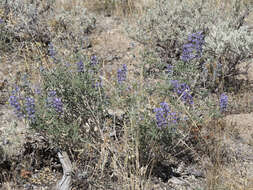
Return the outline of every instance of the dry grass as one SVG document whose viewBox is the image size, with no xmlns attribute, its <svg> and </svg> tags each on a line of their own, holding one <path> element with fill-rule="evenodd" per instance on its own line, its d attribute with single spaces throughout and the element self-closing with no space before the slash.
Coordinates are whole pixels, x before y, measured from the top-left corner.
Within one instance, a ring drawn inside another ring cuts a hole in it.
<svg viewBox="0 0 253 190">
<path fill-rule="evenodd" d="M 62 9 L 68 11 L 72 9 L 76 9 L 74 8 L 78 6 L 84 7 L 84 1 L 68 0 L 55 0 L 55 5 L 56 9 L 60 10 Z"/>
<path fill-rule="evenodd" d="M 205 131 L 202 137 L 207 137 L 206 134 L 208 134 L 208 138 L 205 138 L 204 145 L 209 156 L 208 157 L 209 161 L 205 162 L 205 158 L 203 161 L 203 165 L 206 169 L 206 175 L 207 189 L 214 190 L 219 189 L 230 190 L 234 190 L 238 189 L 243 190 L 248 190 L 253 189 L 253 178 L 252 173 L 253 169 L 252 158 L 252 143 L 251 145 L 253 131 L 250 126 L 252 123 L 252 114 L 239 114 L 237 115 L 229 115 L 223 119 L 216 121 L 212 121 L 206 126 L 202 132 Z"/>
<path fill-rule="evenodd" d="M 122 17 L 128 16 L 131 17 L 131 15 L 136 14 L 142 14 L 144 9 L 153 5 L 155 1 L 153 0 L 135 0 L 137 1 L 131 0 L 89 0 L 85 2 L 85 8 L 86 6 L 89 10 L 104 14 L 109 16 L 110 15 L 116 15 Z"/>
<path fill-rule="evenodd" d="M 253 189 L 253 185 L 252 181 L 253 181 L 252 175 L 250 178 L 246 167 L 246 166 L 239 165 L 235 162 L 235 166 L 229 165 L 231 166 L 217 165 L 219 164 L 209 167 L 206 175 L 207 183 L 207 189 L 214 190 L 218 189 L 221 190 L 251 190 Z"/>
</svg>

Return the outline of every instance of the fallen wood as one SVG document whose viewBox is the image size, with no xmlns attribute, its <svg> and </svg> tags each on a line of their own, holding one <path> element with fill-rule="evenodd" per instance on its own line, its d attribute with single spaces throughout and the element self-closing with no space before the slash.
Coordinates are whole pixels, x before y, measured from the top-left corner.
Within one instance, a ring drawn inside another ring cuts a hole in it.
<svg viewBox="0 0 253 190">
<path fill-rule="evenodd" d="M 56 190 L 70 190 L 71 182 L 72 165 L 70 160 L 66 152 L 58 152 L 58 156 L 62 165 L 63 169 L 63 175 L 62 179 L 58 182 L 56 186 Z"/>
</svg>

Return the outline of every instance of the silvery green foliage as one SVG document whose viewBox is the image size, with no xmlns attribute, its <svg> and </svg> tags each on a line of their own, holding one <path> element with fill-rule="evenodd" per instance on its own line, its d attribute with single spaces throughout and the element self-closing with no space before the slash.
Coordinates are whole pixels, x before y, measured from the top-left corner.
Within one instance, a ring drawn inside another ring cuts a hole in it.
<svg viewBox="0 0 253 190">
<path fill-rule="evenodd" d="M 56 12 L 55 15 L 54 22 L 57 24 L 51 27 L 54 27 L 55 37 L 56 40 L 61 40 L 61 44 L 63 41 L 64 43 L 68 48 L 71 46 L 88 46 L 87 37 L 92 31 L 95 28 L 96 24 L 96 20 L 94 16 L 92 14 L 88 13 L 86 9 L 82 7 L 74 7 L 71 9 L 65 10 L 63 9 Z"/>
<path fill-rule="evenodd" d="M 74 7 L 70 9 L 66 10 L 61 10 L 57 9 L 56 5 L 54 0 L 42 1 L 14 0 L 16 1 L 7 1 L 7 3 L 0 3 L 0 8 L 7 9 L 4 20 L 6 21 L 5 29 L 12 33 L 13 38 L 20 42 L 30 42 L 34 41 L 42 43 L 47 45 L 53 41 L 55 45 L 57 40 L 63 41 L 70 46 L 75 43 L 81 43 L 87 35 L 95 26 L 95 19 L 92 15 L 87 13 L 85 9 L 81 7 Z"/>
<path fill-rule="evenodd" d="M 47 1 L 43 4 L 37 1 L 33 3 L 28 1 L 18 0 L 13 1 L 7 1 L 1 5 L 7 10 L 4 15 L 6 20 L 6 28 L 12 33 L 14 38 L 19 41 L 30 41 L 34 40 L 35 41 L 44 42 L 49 41 L 50 37 L 48 28 L 46 25 L 46 17 L 52 14 L 52 1 Z"/>
<path fill-rule="evenodd" d="M 209 77 L 205 78 L 205 82 L 209 82 L 206 80 L 212 80 L 212 83 L 214 83 L 218 76 L 220 79 L 218 80 L 226 80 L 223 82 L 229 82 L 230 78 L 240 74 L 238 64 L 249 61 L 253 57 L 252 53 L 253 47 L 253 32 L 249 31 L 247 26 L 242 26 L 237 29 L 233 27 L 225 20 L 221 19 L 218 25 L 214 24 L 209 26 L 209 33 L 205 39 L 206 46 L 205 44 L 204 49 L 205 54 L 204 56 L 205 64 L 213 67 L 212 73 L 209 73 Z"/>
<path fill-rule="evenodd" d="M 203 32 L 205 40 L 202 57 L 191 61 L 187 64 L 195 65 L 194 68 L 198 68 L 194 74 L 194 77 L 187 79 L 197 81 L 194 85 L 203 85 L 213 88 L 217 87 L 214 81 L 221 80 L 228 82 L 231 77 L 239 74 L 238 65 L 252 58 L 253 40 L 253 33 L 243 22 L 252 8 L 245 5 L 242 6 L 238 0 L 231 1 L 232 9 L 228 10 L 221 7 L 218 8 L 214 1 L 198 0 L 194 0 L 190 1 L 186 0 L 158 0 L 156 6 L 148 9 L 146 13 L 139 21 L 137 27 L 133 28 L 129 28 L 129 34 L 136 40 L 151 48 L 158 54 L 159 58 L 163 63 L 173 65 L 177 64 L 182 54 L 182 46 L 186 43 L 189 35 L 196 32 Z M 213 67 L 212 72 L 207 67 L 208 65 Z M 197 72 L 199 78 L 196 80 Z M 182 69 L 181 73 L 185 72 Z"/>
</svg>

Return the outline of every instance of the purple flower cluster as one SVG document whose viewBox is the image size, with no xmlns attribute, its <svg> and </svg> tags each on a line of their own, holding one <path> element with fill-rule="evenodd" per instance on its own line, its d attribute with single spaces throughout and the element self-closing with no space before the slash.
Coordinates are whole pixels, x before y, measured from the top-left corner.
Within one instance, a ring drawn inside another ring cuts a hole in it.
<svg viewBox="0 0 253 190">
<path fill-rule="evenodd" d="M 90 65 L 93 66 L 98 65 L 98 60 L 96 56 L 94 54 L 92 57 L 91 55 Z"/>
<path fill-rule="evenodd" d="M 12 108 L 13 106 L 14 110 L 14 113 L 20 118 L 24 117 L 30 119 L 28 120 L 34 121 L 35 117 L 35 100 L 31 97 L 26 97 L 23 106 L 24 104 L 24 111 L 22 108 L 22 98 L 20 98 L 18 94 L 19 90 L 19 89 L 17 86 L 16 89 L 12 91 L 12 95 L 9 98 L 9 102 Z"/>
<path fill-rule="evenodd" d="M 41 93 L 41 88 L 38 87 L 34 89 L 35 94 L 40 95 Z"/>
<path fill-rule="evenodd" d="M 197 58 L 201 57 L 202 51 L 202 47 L 204 43 L 204 36 L 202 32 L 192 33 L 188 38 L 188 42 L 187 43 L 183 45 L 183 52 L 181 58 L 184 62 L 189 61 L 195 58 Z"/>
<path fill-rule="evenodd" d="M 178 94 L 177 95 L 181 97 L 182 98 L 180 99 L 186 103 L 191 104 L 189 105 L 193 104 L 193 98 L 191 94 L 190 93 L 190 87 L 185 83 L 180 83 L 176 80 L 172 80 L 171 83 L 174 88 L 174 92 Z"/>
<path fill-rule="evenodd" d="M 167 73 L 171 73 L 173 70 L 173 66 L 169 64 L 168 63 L 166 70 Z"/>
<path fill-rule="evenodd" d="M 34 99 L 30 97 L 26 97 L 25 100 L 25 104 L 24 102 L 26 113 L 26 117 L 32 121 L 34 121 L 35 117 L 35 101 Z"/>
<path fill-rule="evenodd" d="M 75 64 L 77 64 L 77 71 L 80 72 L 84 72 L 84 65 L 82 61 L 79 62 Z"/>
<path fill-rule="evenodd" d="M 48 95 L 47 104 L 48 102 L 48 107 L 53 108 L 54 108 L 55 111 L 59 113 L 63 113 L 63 104 L 61 100 L 61 99 L 56 96 L 56 92 L 52 90 L 53 91 L 49 91 Z"/>
<path fill-rule="evenodd" d="M 49 56 L 53 58 L 54 58 L 54 57 L 56 54 L 56 52 L 54 48 L 52 43 L 50 42 L 48 46 Z"/>
<path fill-rule="evenodd" d="M 124 81 L 126 80 L 127 67 L 126 64 L 123 64 L 123 67 L 117 70 L 119 71 L 117 71 L 118 83 L 120 84 Z"/>
<path fill-rule="evenodd" d="M 20 119 L 23 115 L 23 113 L 21 107 L 20 99 L 15 93 L 15 92 L 14 90 L 12 94 L 9 98 L 9 102 L 12 108 L 13 106 L 14 110 L 14 112 Z"/>
<path fill-rule="evenodd" d="M 169 125 L 177 123 L 178 117 L 177 119 L 176 114 L 175 112 L 171 112 L 167 103 L 165 102 L 163 102 L 159 105 L 162 107 L 156 108 L 155 107 L 154 111 L 156 115 L 156 122 L 158 126 L 158 127 L 169 126 Z"/>
<path fill-rule="evenodd" d="M 227 109 L 228 101 L 228 96 L 224 93 L 222 93 L 220 97 L 220 102 L 219 100 L 220 105 L 220 109 L 221 111 L 225 111 Z"/>
</svg>

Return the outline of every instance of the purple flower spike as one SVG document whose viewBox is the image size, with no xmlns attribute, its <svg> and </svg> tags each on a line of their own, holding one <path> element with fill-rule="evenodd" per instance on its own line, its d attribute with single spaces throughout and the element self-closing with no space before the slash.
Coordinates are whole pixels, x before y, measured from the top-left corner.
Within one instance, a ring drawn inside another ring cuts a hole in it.
<svg viewBox="0 0 253 190">
<path fill-rule="evenodd" d="M 84 72 L 84 65 L 82 61 L 79 62 L 75 64 L 77 64 L 77 71 L 80 72 Z"/>
<path fill-rule="evenodd" d="M 126 64 L 123 64 L 122 69 L 118 69 L 117 74 L 118 79 L 118 83 L 120 84 L 126 80 L 127 67 Z"/>
<path fill-rule="evenodd" d="M 26 97 L 25 99 L 25 103 L 24 106 L 25 104 L 26 115 L 29 120 L 34 121 L 35 117 L 35 103 L 34 99 L 30 97 Z"/>
<path fill-rule="evenodd" d="M 202 51 L 202 47 L 204 43 L 204 36 L 202 32 L 192 33 L 188 38 L 188 42 L 187 43 L 183 45 L 183 50 L 182 54 L 181 59 L 182 60 L 186 62 L 192 60 L 192 59 L 201 57 Z"/>
<path fill-rule="evenodd" d="M 52 43 L 50 42 L 48 46 L 49 56 L 53 58 L 56 54 L 56 52 Z"/>
<path fill-rule="evenodd" d="M 56 112 L 61 113 L 59 114 L 63 113 L 63 104 L 61 100 L 61 99 L 56 96 L 56 91 L 52 91 L 54 90 L 50 91 L 49 91 L 48 95 L 47 104 L 49 108 L 53 108 Z"/>
<path fill-rule="evenodd" d="M 90 57 L 92 58 L 91 59 L 90 64 L 93 66 L 98 65 L 98 60 L 96 56 L 94 55 Z"/>
<path fill-rule="evenodd" d="M 220 97 L 220 102 L 219 100 L 220 106 L 220 110 L 223 111 L 221 112 L 226 111 L 228 103 L 228 96 L 224 93 L 222 93 Z"/>
<path fill-rule="evenodd" d="M 63 106 L 62 102 L 60 98 L 54 98 L 53 101 L 53 106 L 56 111 L 56 112 L 61 113 L 63 112 Z"/>
<path fill-rule="evenodd" d="M 23 113 L 21 109 L 21 106 L 19 98 L 15 95 L 12 95 L 9 97 L 9 101 L 10 105 L 14 108 L 14 112 L 20 119 L 23 115 Z"/>
<path fill-rule="evenodd" d="M 167 73 L 171 73 L 173 70 L 173 66 L 169 64 L 167 66 L 166 72 L 167 70 Z"/>
</svg>

